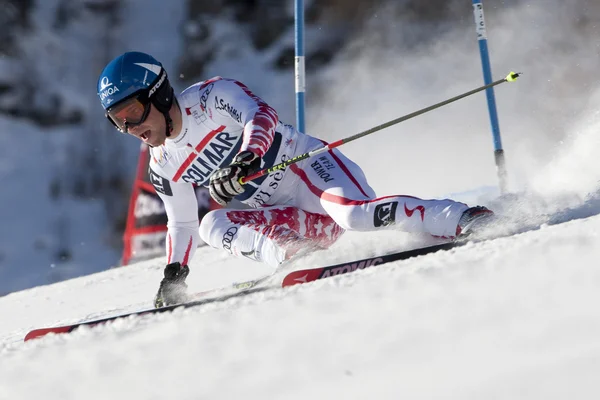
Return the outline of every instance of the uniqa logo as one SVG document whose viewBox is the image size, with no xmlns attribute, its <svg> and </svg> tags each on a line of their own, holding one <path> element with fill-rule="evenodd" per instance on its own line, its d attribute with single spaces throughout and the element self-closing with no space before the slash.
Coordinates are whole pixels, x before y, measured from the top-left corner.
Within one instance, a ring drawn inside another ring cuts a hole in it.
<svg viewBox="0 0 600 400">
<path fill-rule="evenodd" d="M 102 91 L 106 89 L 107 87 L 112 85 L 112 82 L 110 82 L 108 77 L 104 76 L 101 80 L 100 90 Z"/>
<path fill-rule="evenodd" d="M 101 92 L 100 95 L 101 100 L 103 101 L 107 98 L 105 97 L 111 96 L 117 92 L 119 92 L 119 90 L 116 86 L 112 87 L 112 86 L 107 89 Z"/>
</svg>

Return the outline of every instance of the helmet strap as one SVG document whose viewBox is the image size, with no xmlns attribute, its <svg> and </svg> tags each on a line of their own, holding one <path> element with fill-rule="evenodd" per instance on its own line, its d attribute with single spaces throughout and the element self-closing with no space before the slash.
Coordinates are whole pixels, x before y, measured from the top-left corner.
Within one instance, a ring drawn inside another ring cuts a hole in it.
<svg viewBox="0 0 600 400">
<path fill-rule="evenodd" d="M 164 112 L 163 111 L 164 118 L 165 116 L 166 128 L 166 137 L 170 137 L 172 132 L 174 128 L 172 119 L 170 116 L 170 109 L 173 103 L 172 102 L 170 107 L 168 111 Z M 173 95 L 173 100 L 179 111 L 180 107 L 177 98 Z"/>
<path fill-rule="evenodd" d="M 163 113 L 163 114 L 165 118 L 166 126 L 166 132 L 165 130 L 166 137 L 170 137 L 173 130 L 173 122 L 168 112 Z"/>
<path fill-rule="evenodd" d="M 165 131 L 166 137 L 170 137 L 173 130 L 173 122 L 171 118 L 169 113 L 173 103 L 173 100 L 177 101 L 174 95 L 174 91 L 166 78 L 165 81 L 162 85 L 151 98 L 151 100 L 154 105 L 163 115 L 165 119 L 166 126 Z"/>
</svg>

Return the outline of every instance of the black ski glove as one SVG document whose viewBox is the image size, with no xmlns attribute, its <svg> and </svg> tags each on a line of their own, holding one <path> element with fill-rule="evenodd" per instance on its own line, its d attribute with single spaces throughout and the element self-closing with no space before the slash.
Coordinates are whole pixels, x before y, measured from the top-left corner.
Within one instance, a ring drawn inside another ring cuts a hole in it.
<svg viewBox="0 0 600 400">
<path fill-rule="evenodd" d="M 167 265 L 164 271 L 164 277 L 160 284 L 160 286 L 154 301 L 155 308 L 158 308 L 170 305 L 182 303 L 187 300 L 187 286 L 185 280 L 189 273 L 189 267 L 186 265 L 182 266 L 178 261 Z"/>
<path fill-rule="evenodd" d="M 233 163 L 226 167 L 218 169 L 210 178 L 209 187 L 209 191 L 212 198 L 221 206 L 225 206 L 236 196 L 243 193 L 245 189 L 239 182 L 239 179 L 247 176 L 255 172 L 260 168 L 261 160 L 256 154 L 250 151 L 242 151 L 234 159 Z"/>
</svg>

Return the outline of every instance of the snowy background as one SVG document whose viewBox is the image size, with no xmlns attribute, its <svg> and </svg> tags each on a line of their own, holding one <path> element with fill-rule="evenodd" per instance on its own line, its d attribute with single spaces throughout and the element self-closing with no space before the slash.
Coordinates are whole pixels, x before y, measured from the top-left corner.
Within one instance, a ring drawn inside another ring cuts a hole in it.
<svg viewBox="0 0 600 400">
<path fill-rule="evenodd" d="M 600 396 L 600 333 L 598 248 L 600 216 L 598 152 L 600 4 L 596 1 L 488 1 L 484 4 L 494 76 L 497 80 L 513 70 L 525 73 L 516 83 L 499 85 L 496 92 L 503 141 L 513 198 L 496 200 L 496 176 L 485 96 L 477 95 L 347 145 L 343 151 L 362 166 L 379 195 L 399 193 L 427 197 L 446 197 L 486 204 L 529 223 L 547 222 L 540 229 L 288 290 L 278 289 L 237 300 L 164 315 L 125 320 L 99 328 L 22 343 L 27 330 L 149 308 L 165 262 L 161 258 L 114 270 L 120 255 L 120 227 L 137 157 L 138 143 L 121 137 L 104 120 L 94 92 L 97 75 L 106 61 L 125 50 L 147 50 L 165 63 L 177 88 L 218 74 L 242 80 L 278 110 L 283 120 L 294 122 L 292 1 L 45 1 L 35 2 L 2 1 L 3 17 L 17 24 L 2 37 L 17 38 L 0 60 L 0 175 L 4 184 L 0 194 L 0 295 L 0 374 L 0 399 L 159 398 L 318 398 L 595 399 Z M 479 86 L 482 81 L 470 1 L 340 1 L 308 2 L 307 53 L 307 131 L 326 140 L 347 136 Z M 383 251 L 421 246 L 427 239 L 387 231 L 379 234 L 346 234 L 332 249 L 299 261 L 287 269 L 345 261 Z M 215 250 L 200 248 L 190 267 L 189 287 L 196 292 L 269 273 L 267 267 L 229 258 Z M 16 5 L 26 5 L 26 21 Z"/>
<path fill-rule="evenodd" d="M 103 270 L 120 264 L 125 216 L 139 150 L 137 139 L 121 137 L 104 118 L 95 91 L 96 78 L 107 61 L 129 49 L 152 53 L 167 66 L 174 86 L 179 90 L 196 81 L 218 75 L 240 79 L 275 107 L 284 121 L 295 122 L 293 66 L 293 1 L 246 1 L 48 0 L 44 2 L 4 0 L 0 68 L 0 173 L 4 188 L 0 193 L 0 295 Z M 307 103 L 307 132 L 327 140 L 348 136 L 481 85 L 482 77 L 471 4 L 463 1 L 331 1 L 306 3 Z M 596 189 L 595 140 L 600 3 L 593 1 L 559 2 L 523 2 L 506 0 L 485 5 L 494 78 L 504 77 L 511 69 L 525 73 L 519 83 L 497 87 L 496 94 L 511 190 L 557 196 L 579 202 Z M 362 166 L 379 195 L 402 193 L 426 198 L 451 196 L 459 199 L 463 192 L 484 188 L 494 191 L 497 183 L 485 97 L 482 93 L 345 146 L 344 151 Z M 392 170 L 399 179 L 386 179 Z"/>
</svg>

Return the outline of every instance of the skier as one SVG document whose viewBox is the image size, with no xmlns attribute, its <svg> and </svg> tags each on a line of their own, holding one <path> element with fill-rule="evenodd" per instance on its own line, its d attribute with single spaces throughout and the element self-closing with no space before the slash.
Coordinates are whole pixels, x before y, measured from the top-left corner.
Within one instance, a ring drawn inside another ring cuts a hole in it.
<svg viewBox="0 0 600 400">
<path fill-rule="evenodd" d="M 168 230 L 166 244 L 167 264 L 155 301 L 156 308 L 185 300 L 188 265 L 200 239 L 211 246 L 276 267 L 301 251 L 327 248 L 347 230 L 369 231 L 392 228 L 410 232 L 428 233 L 440 237 L 452 238 L 470 231 L 473 225 L 490 218 L 493 212 L 483 207 L 472 207 L 450 200 L 423 200 L 412 196 L 396 195 L 377 197 L 359 166 L 335 149 L 242 185 L 238 180 L 262 168 L 267 168 L 324 145 L 324 141 L 297 131 L 294 127 L 279 120 L 277 112 L 239 81 L 217 77 L 197 83 L 175 96 L 162 64 L 147 53 L 127 52 L 111 61 L 98 78 L 98 94 L 107 117 L 119 131 L 135 136 L 150 146 L 151 157 L 149 171 L 152 183 L 164 203 L 168 217 Z M 193 185 L 208 185 L 212 198 L 223 207 L 227 206 L 234 198 L 253 208 L 237 210 L 225 208 L 209 212 L 199 224 Z"/>
</svg>

